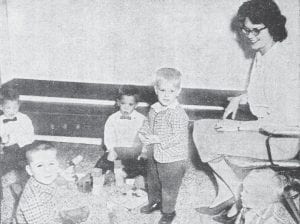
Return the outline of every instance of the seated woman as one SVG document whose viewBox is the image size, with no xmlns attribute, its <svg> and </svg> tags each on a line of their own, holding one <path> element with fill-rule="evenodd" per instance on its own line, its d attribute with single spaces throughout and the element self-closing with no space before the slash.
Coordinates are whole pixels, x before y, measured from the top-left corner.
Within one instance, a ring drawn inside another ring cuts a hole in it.
<svg viewBox="0 0 300 224">
<path fill-rule="evenodd" d="M 251 69 L 249 82 L 246 93 L 236 97 L 231 98 L 229 104 L 225 110 L 222 120 L 201 120 L 194 123 L 194 140 L 201 158 L 203 162 L 207 162 L 215 172 L 219 188 L 217 196 L 212 204 L 208 207 L 197 208 L 197 212 L 213 215 L 220 213 L 224 208 L 233 205 L 238 197 L 238 191 L 241 181 L 237 174 L 236 170 L 226 162 L 226 156 L 255 158 L 260 159 L 268 159 L 265 143 L 266 137 L 258 132 L 260 128 L 267 125 L 299 125 L 299 86 L 298 63 L 296 58 L 292 61 L 288 51 L 288 47 L 284 41 L 288 35 L 285 27 L 286 19 L 281 13 L 277 5 L 271 0 L 251 0 L 242 4 L 238 11 L 238 17 L 242 31 L 249 41 L 251 47 L 256 53 Z M 298 151 L 298 139 L 280 138 L 282 139 L 271 139 L 272 156 L 274 160 L 288 160 L 294 158 Z M 257 119 L 248 121 L 239 121 L 235 120 L 237 113 L 240 104 L 248 104 L 251 112 Z M 232 120 L 225 119 L 231 115 Z M 236 213 L 233 208 L 230 213 Z"/>
</svg>

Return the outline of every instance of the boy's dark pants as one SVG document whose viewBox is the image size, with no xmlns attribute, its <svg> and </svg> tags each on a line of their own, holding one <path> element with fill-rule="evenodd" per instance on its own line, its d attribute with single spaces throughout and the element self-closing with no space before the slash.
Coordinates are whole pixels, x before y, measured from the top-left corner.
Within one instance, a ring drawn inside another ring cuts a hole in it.
<svg viewBox="0 0 300 224">
<path fill-rule="evenodd" d="M 154 160 L 153 156 L 153 152 L 147 154 L 152 156 L 148 156 L 147 165 L 147 182 L 148 198 L 149 204 L 153 204 L 161 201 L 162 207 L 162 213 L 171 213 L 175 211 L 175 207 L 179 189 L 181 185 L 182 181 L 186 168 L 186 160 L 184 160 L 168 163 L 159 163 Z"/>
<path fill-rule="evenodd" d="M 2 173 L 3 175 L 13 170 L 25 170 L 26 162 L 26 160 L 25 151 L 16 144 L 6 147 L 4 147 L 3 150 L 4 154 L 2 155 L 3 157 L 3 162 L 1 165 Z"/>
<path fill-rule="evenodd" d="M 126 172 L 128 178 L 135 178 L 135 177 L 140 175 L 145 176 L 146 170 L 146 163 L 144 159 L 136 160 L 138 159 L 123 159 L 125 160 L 121 160 L 124 167 L 124 171 Z M 95 167 L 100 168 L 101 168 L 103 173 L 106 173 L 107 170 L 114 171 L 114 162 L 112 162 L 107 159 L 108 153 L 109 152 L 105 152 L 103 156 L 98 160 L 95 166 Z"/>
</svg>

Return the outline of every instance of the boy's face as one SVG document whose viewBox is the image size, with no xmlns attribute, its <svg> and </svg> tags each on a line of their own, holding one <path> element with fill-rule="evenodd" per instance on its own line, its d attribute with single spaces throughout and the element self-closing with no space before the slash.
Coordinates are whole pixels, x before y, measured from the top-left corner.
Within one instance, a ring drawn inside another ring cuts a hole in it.
<svg viewBox="0 0 300 224">
<path fill-rule="evenodd" d="M 243 189 L 241 193 L 241 199 L 243 206 L 243 207 L 252 208 L 263 208 L 271 204 L 277 200 L 278 198 L 277 194 L 273 188 L 272 184 L 255 180 L 251 179 L 251 181 L 244 181 L 243 185 Z"/>
<path fill-rule="evenodd" d="M 162 80 L 158 82 L 158 84 L 154 87 L 155 89 L 155 93 L 157 94 L 158 100 L 162 106 L 168 106 L 175 102 L 180 93 L 181 89 L 175 86 L 174 83 L 166 81 L 167 80 Z"/>
<path fill-rule="evenodd" d="M 19 110 L 19 101 L 17 100 L 6 100 L 3 102 L 2 109 L 5 117 L 10 118 L 14 118 L 18 112 Z"/>
<path fill-rule="evenodd" d="M 123 115 L 127 115 L 131 114 L 136 107 L 137 105 L 136 101 L 134 96 L 131 96 L 123 95 L 119 101 L 118 99 L 118 105 L 120 109 L 120 111 Z"/>
<path fill-rule="evenodd" d="M 43 184 L 48 185 L 54 182 L 58 176 L 59 168 L 59 167 L 56 155 L 56 151 L 50 150 L 46 150 L 48 151 L 39 151 L 33 152 L 29 155 L 30 159 L 29 165 L 26 166 L 26 169 L 29 175 L 34 177 L 38 182 Z"/>
</svg>

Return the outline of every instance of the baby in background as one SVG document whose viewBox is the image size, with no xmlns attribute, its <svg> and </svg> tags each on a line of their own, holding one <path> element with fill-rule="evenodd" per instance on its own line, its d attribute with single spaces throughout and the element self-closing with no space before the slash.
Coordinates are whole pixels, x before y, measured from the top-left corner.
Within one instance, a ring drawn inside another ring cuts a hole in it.
<svg viewBox="0 0 300 224">
<path fill-rule="evenodd" d="M 137 89 L 133 86 L 124 86 L 119 89 L 119 91 L 116 102 L 119 110 L 109 116 L 105 124 L 104 131 L 104 143 L 107 151 L 97 163 L 95 166 L 101 168 L 105 173 L 107 169 L 112 170 L 115 168 L 112 162 L 121 161 L 121 166 L 129 178 L 133 178 L 140 175 L 144 175 L 145 171 L 144 167 L 146 163 L 138 158 L 141 153 L 142 145 L 138 137 L 138 132 L 142 125 L 145 118 L 142 114 L 135 110 L 139 101 L 139 94 Z M 107 166 L 110 162 L 112 164 Z"/>
<path fill-rule="evenodd" d="M 274 171 L 270 169 L 261 169 L 257 170 L 254 170 L 250 172 L 243 182 L 243 189 L 241 195 L 242 209 L 236 220 L 235 224 L 295 224 L 295 222 L 281 202 L 281 198 L 284 190 L 285 183 L 285 179 Z"/>
</svg>

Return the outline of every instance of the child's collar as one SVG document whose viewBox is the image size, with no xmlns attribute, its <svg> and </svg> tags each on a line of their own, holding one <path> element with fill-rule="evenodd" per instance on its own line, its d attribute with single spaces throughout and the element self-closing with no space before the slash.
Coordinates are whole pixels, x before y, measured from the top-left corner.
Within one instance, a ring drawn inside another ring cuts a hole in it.
<svg viewBox="0 0 300 224">
<path fill-rule="evenodd" d="M 54 191 L 53 190 L 57 187 L 56 181 L 55 181 L 52 183 L 48 185 L 47 184 L 43 184 L 39 182 L 38 182 L 32 175 L 30 179 L 31 181 L 33 186 L 37 188 L 41 191 L 50 193 Z"/>
<path fill-rule="evenodd" d="M 8 117 L 3 113 L 2 115 L 4 120 L 5 119 L 12 119 L 17 118 L 20 112 L 18 112 L 15 114 L 16 115 L 10 118 Z"/>
<path fill-rule="evenodd" d="M 167 106 L 163 106 L 158 102 L 155 103 L 150 107 L 154 109 L 154 111 L 158 113 L 159 112 L 169 109 L 176 109 L 176 108 L 179 104 L 178 100 L 175 100 L 173 103 Z"/>
<path fill-rule="evenodd" d="M 138 112 L 134 109 L 130 114 L 129 114 L 125 116 L 135 117 L 136 117 L 136 116 Z M 123 115 L 121 111 L 119 109 L 118 113 L 121 117 Z"/>
</svg>

